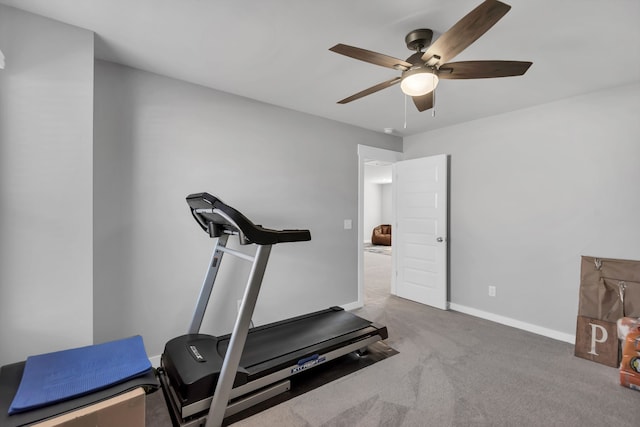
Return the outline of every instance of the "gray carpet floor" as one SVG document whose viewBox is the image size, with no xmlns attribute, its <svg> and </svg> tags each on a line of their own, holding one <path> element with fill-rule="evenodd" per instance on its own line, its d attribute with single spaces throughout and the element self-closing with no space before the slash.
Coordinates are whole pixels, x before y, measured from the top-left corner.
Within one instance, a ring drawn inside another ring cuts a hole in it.
<svg viewBox="0 0 640 427">
<path fill-rule="evenodd" d="M 388 345 L 399 351 L 396 355 L 234 424 L 238 427 L 289 426 L 301 427 L 364 426 L 406 427 L 421 426 L 640 426 L 640 392 L 620 387 L 617 369 L 574 357 L 572 345 L 456 312 L 435 309 L 389 295 L 391 257 L 384 254 L 365 252 L 366 287 L 365 306 L 355 314 L 386 325 L 389 331 Z M 149 396 L 148 409 L 160 406 L 156 399 L 162 399 L 161 392 Z M 155 414 L 153 426 L 162 426 L 161 415 Z"/>
</svg>

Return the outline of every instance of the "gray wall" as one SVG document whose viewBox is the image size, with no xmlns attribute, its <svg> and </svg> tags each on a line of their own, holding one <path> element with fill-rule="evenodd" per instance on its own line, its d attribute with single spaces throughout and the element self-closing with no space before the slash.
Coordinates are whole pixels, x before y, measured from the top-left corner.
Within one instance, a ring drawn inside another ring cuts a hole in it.
<svg viewBox="0 0 640 427">
<path fill-rule="evenodd" d="M 28 355 L 92 344 L 92 138 L 93 102 L 93 33 L 0 5 L 0 48 L 6 56 L 6 68 L 0 71 L 0 365 L 24 359 Z"/>
<path fill-rule="evenodd" d="M 95 219 L 94 232 L 95 341 L 100 341 L 139 333 L 143 335 L 149 355 L 160 355 L 165 341 L 186 331 L 211 252 L 213 242 L 193 221 L 184 198 L 190 193 L 206 191 L 216 195 L 261 225 L 274 228 L 310 228 L 312 241 L 274 246 L 253 321 L 259 324 L 357 300 L 357 214 L 358 144 L 400 150 L 400 138 L 372 132 L 98 60 L 95 71 Z M 216 334 L 229 332 L 246 279 L 246 265 L 230 258 L 224 260 L 202 331 Z M 353 229 L 343 230 L 344 219 L 353 219 Z"/>
<path fill-rule="evenodd" d="M 640 109 L 640 83 L 586 95 L 405 138 L 404 149 L 406 159 L 442 153 L 451 154 L 451 236 L 451 301 L 456 304 L 570 334 L 574 334 L 578 302 L 580 255 L 640 260 L 640 142 L 640 123 L 637 114 Z M 497 296 L 491 299 L 487 294 L 488 285 L 497 285 Z"/>
</svg>

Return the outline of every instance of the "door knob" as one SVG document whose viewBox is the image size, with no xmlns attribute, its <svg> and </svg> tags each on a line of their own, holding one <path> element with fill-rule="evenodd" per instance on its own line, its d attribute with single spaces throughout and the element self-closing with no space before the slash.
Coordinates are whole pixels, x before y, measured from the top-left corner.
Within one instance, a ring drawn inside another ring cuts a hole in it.
<svg viewBox="0 0 640 427">
<path fill-rule="evenodd" d="M 437 242 L 442 242 L 445 240 L 441 237 L 438 237 L 437 240 Z"/>
</svg>

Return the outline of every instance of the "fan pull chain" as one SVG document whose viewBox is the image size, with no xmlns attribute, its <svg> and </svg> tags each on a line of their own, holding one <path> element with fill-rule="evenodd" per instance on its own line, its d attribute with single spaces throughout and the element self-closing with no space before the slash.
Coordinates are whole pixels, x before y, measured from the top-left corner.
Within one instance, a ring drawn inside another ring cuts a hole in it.
<svg viewBox="0 0 640 427">
<path fill-rule="evenodd" d="M 408 96 L 406 94 L 404 97 L 404 129 L 408 128 L 407 127 L 407 100 Z"/>
<path fill-rule="evenodd" d="M 432 111 L 432 118 L 436 117 L 435 116 L 436 97 L 435 82 L 435 74 L 432 75 L 432 76 L 434 84 L 433 97 L 432 104 L 433 102 Z"/>
<path fill-rule="evenodd" d="M 436 112 L 435 113 L 436 99 L 436 92 L 434 88 L 433 95 L 433 101 L 432 114 L 432 118 L 435 118 Z"/>
</svg>

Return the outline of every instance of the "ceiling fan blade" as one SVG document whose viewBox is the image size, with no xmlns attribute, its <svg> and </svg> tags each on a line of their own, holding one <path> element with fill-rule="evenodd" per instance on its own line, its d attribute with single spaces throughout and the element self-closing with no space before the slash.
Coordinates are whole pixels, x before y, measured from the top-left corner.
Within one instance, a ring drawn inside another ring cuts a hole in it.
<svg viewBox="0 0 640 427">
<path fill-rule="evenodd" d="M 422 57 L 422 60 L 432 66 L 441 63 L 445 63 L 461 52 L 475 41 L 494 25 L 510 10 L 511 6 L 496 0 L 486 0 L 465 16 L 441 36 L 427 49 Z"/>
<path fill-rule="evenodd" d="M 355 94 L 349 97 L 344 99 L 337 102 L 339 104 L 345 104 L 358 99 L 386 88 L 391 86 L 397 83 L 401 80 L 401 77 L 396 77 L 389 80 L 378 84 L 371 87 Z"/>
<path fill-rule="evenodd" d="M 410 68 L 412 64 L 400 59 L 364 49 L 342 44 L 338 44 L 329 49 L 329 50 L 346 56 L 373 64 L 398 70 L 405 70 Z"/>
<path fill-rule="evenodd" d="M 415 105 L 420 112 L 433 108 L 434 93 L 432 91 L 425 95 L 412 97 Z"/>
<path fill-rule="evenodd" d="M 438 75 L 439 79 L 473 79 L 503 77 L 519 76 L 524 74 L 532 64 L 532 62 L 516 61 L 509 61 L 491 60 L 489 61 L 466 61 L 447 63 L 442 65 L 439 70 Z"/>
</svg>

